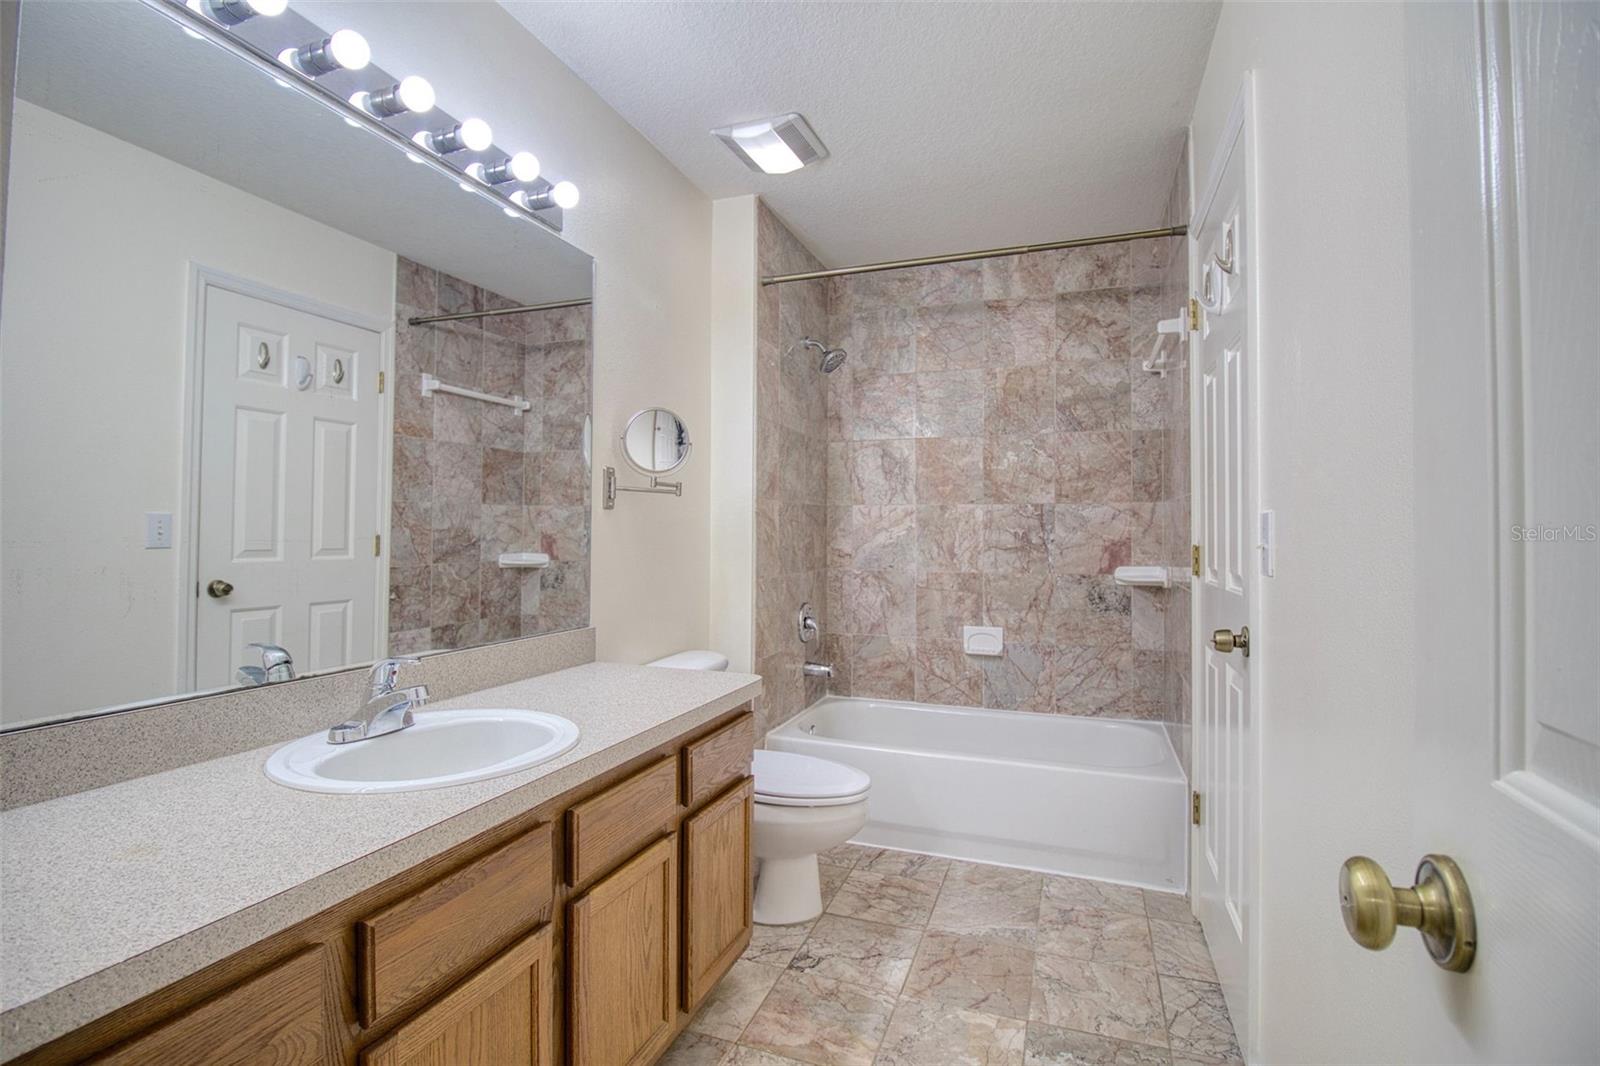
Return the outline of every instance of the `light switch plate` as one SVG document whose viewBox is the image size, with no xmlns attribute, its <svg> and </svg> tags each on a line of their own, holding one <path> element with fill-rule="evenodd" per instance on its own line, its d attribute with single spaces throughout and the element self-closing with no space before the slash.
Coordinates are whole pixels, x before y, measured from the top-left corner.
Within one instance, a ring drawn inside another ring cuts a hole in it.
<svg viewBox="0 0 1600 1066">
<path fill-rule="evenodd" d="M 145 517 L 145 548 L 150 549 L 170 549 L 172 545 L 172 514 L 168 512 L 146 512 Z"/>
</svg>

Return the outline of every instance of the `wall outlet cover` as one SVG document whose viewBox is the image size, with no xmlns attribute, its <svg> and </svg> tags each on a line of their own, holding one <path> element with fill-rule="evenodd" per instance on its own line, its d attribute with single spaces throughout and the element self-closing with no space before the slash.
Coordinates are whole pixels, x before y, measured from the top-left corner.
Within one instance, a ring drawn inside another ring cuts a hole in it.
<svg viewBox="0 0 1600 1066">
<path fill-rule="evenodd" d="M 963 645 L 965 654 L 990 657 L 998 657 L 1003 654 L 1004 646 L 1003 627 L 964 626 L 962 631 Z"/>
</svg>

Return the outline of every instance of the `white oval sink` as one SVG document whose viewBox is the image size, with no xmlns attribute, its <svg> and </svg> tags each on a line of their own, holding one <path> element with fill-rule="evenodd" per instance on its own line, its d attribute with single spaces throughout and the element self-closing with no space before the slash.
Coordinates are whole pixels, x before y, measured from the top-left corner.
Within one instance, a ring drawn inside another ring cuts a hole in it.
<svg viewBox="0 0 1600 1066">
<path fill-rule="evenodd" d="M 416 712 L 413 726 L 391 733 L 344 744 L 328 744 L 326 731 L 296 740 L 271 754 L 264 769 L 272 780 L 295 789 L 331 793 L 377 793 L 425 790 L 487 779 L 527 769 L 564 753 L 579 740 L 577 724 L 551 713 L 514 709 L 469 709 Z"/>
</svg>

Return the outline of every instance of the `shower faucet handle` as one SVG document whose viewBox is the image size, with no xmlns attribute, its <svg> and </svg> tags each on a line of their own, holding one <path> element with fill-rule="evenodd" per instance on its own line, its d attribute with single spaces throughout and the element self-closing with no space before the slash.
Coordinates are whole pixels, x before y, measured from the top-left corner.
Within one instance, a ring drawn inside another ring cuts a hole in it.
<svg viewBox="0 0 1600 1066">
<path fill-rule="evenodd" d="M 802 644 L 807 644 L 820 634 L 820 628 L 816 620 L 814 610 L 810 602 L 803 602 L 797 613 L 797 620 L 798 638 Z"/>
</svg>

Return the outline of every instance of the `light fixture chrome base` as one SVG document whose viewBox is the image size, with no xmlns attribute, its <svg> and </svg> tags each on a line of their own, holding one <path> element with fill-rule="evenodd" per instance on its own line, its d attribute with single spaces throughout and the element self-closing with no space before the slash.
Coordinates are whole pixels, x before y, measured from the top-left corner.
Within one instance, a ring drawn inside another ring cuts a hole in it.
<svg viewBox="0 0 1600 1066">
<path fill-rule="evenodd" d="M 419 153 L 410 136 L 389 126 L 378 116 L 310 76 L 284 77 L 296 72 L 294 67 L 280 62 L 277 57 L 287 48 L 299 48 L 308 41 L 319 41 L 331 35 L 292 8 L 271 19 L 271 41 L 245 39 L 200 11 L 202 0 L 193 0 L 193 8 L 180 0 L 137 0 L 142 6 L 162 16 L 194 36 L 210 42 L 301 95 L 337 113 L 351 126 L 363 129 L 383 139 L 412 159 L 503 208 L 510 207 L 524 220 L 536 222 L 557 234 L 563 230 L 564 209 L 554 205 L 531 211 L 489 187 L 465 180 L 461 169 L 431 152 Z M 391 76 L 373 63 L 362 71 L 366 79 L 383 85 Z M 435 107 L 430 117 L 442 123 L 453 121 L 452 117 Z M 543 177 L 532 186 L 538 191 L 550 185 Z"/>
<path fill-rule="evenodd" d="M 615 509 L 617 494 L 621 492 L 682 496 L 682 482 L 665 482 L 655 477 L 650 477 L 650 485 L 646 487 L 623 486 L 618 484 L 615 467 L 608 466 L 603 469 L 603 493 L 602 497 L 603 509 L 608 510 Z"/>
</svg>

